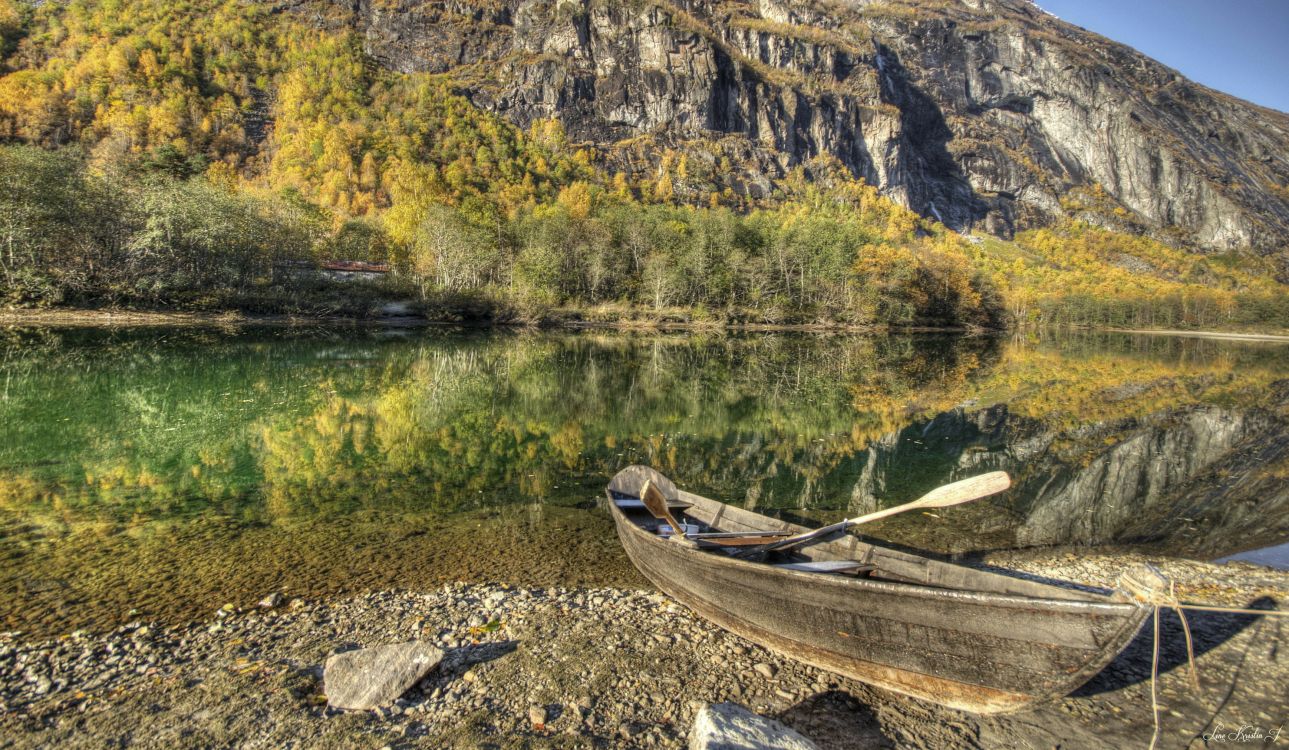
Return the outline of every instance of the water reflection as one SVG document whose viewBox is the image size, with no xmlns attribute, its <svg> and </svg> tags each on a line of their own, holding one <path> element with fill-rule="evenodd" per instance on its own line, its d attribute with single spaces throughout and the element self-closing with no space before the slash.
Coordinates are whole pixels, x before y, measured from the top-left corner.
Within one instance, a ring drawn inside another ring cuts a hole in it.
<svg viewBox="0 0 1289 750">
<path fill-rule="evenodd" d="M 10 330 L 0 340 L 0 425 L 0 521 L 12 566 L 47 565 L 59 546 L 79 534 L 135 538 L 217 517 L 235 529 L 350 523 L 361 517 L 440 519 L 505 507 L 575 507 L 598 495 L 606 478 L 626 463 L 651 463 L 689 488 L 750 507 L 816 523 L 911 499 L 936 485 L 982 471 L 1005 468 L 1017 477 L 1017 488 L 1005 497 L 936 515 L 894 518 L 870 532 L 904 544 L 948 552 L 1053 544 L 1126 545 L 1213 558 L 1289 539 L 1289 384 L 1283 379 L 1289 350 L 1272 345 L 1090 334 L 1015 340 L 946 337 L 728 336 L 423 332 L 396 335 L 349 330 L 219 332 L 195 330 L 99 331 Z"/>
</svg>

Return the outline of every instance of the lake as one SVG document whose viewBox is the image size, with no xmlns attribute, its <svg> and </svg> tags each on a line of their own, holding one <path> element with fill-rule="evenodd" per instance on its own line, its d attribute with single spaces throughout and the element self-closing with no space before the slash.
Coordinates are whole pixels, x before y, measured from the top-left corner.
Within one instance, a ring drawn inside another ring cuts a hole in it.
<svg viewBox="0 0 1289 750">
<path fill-rule="evenodd" d="M 46 634 L 103 629 L 134 619 L 177 621 L 208 617 L 225 602 L 247 607 L 273 590 L 292 596 L 431 587 L 453 580 L 498 581 L 540 586 L 647 586 L 623 555 L 599 498 L 611 474 L 632 463 L 652 464 L 687 489 L 813 526 L 904 502 L 949 481 L 1001 468 L 1012 473 L 1016 486 L 1006 494 L 958 508 L 898 516 L 865 528 L 873 537 L 966 560 L 997 549 L 1130 550 L 1212 560 L 1289 542 L 1289 347 L 1275 344 L 1101 333 L 1040 334 L 1010 337 L 683 334 L 278 327 L 272 328 L 0 329 L 0 629 Z"/>
</svg>

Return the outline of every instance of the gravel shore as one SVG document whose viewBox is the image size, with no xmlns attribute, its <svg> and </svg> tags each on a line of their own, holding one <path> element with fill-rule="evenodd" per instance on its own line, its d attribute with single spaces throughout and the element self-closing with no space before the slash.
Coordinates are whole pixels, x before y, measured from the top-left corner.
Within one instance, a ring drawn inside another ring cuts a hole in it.
<svg viewBox="0 0 1289 750">
<path fill-rule="evenodd" d="M 0 747 L 247 747 L 684 748 L 694 714 L 704 702 L 730 700 L 779 719 L 828 748 L 1145 747 L 1151 735 L 1149 627 L 1103 674 L 1063 701 L 1007 716 L 977 717 L 895 695 L 787 660 L 710 625 L 657 593 L 607 588 L 541 589 L 457 582 L 429 592 L 382 592 L 357 597 L 222 607 L 205 622 L 169 627 L 137 622 L 107 633 L 36 640 L 10 633 L 0 640 Z M 1249 725 L 1268 732 L 1285 723 L 1289 664 L 1279 647 L 1286 630 L 1285 618 L 1196 613 L 1190 616 L 1202 682 L 1199 695 L 1190 692 L 1180 625 L 1165 614 L 1160 689 L 1164 747 L 1208 747 L 1204 736 Z M 443 663 L 391 709 L 348 713 L 326 707 L 320 666 L 332 652 L 416 639 L 434 642 L 448 653 Z M 1289 574 L 1254 566 L 1173 561 L 1160 564 L 1186 599 L 1235 606 L 1272 607 L 1289 599 Z M 1041 559 L 1011 553 L 984 562 L 1093 586 L 1106 586 L 1129 559 L 1068 556 Z"/>
</svg>

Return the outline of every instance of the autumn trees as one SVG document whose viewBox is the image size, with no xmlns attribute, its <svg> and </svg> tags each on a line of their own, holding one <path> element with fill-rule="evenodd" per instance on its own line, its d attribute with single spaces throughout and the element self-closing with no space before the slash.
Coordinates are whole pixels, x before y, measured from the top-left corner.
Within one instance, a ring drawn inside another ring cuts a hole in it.
<svg viewBox="0 0 1289 750">
<path fill-rule="evenodd" d="M 833 323 L 860 325 L 913 324 L 996 325 L 996 296 L 974 270 L 959 241 L 944 233 L 918 238 L 912 233 L 888 236 L 890 206 L 870 212 L 840 196 L 813 195 L 742 215 L 729 209 L 644 203 L 586 183 L 576 182 L 561 191 L 555 202 L 525 207 L 508 215 L 467 203 L 457 207 L 435 206 L 425 211 L 412 239 L 410 268 L 425 289 L 477 294 L 530 309 L 602 305 L 664 314 L 703 315 L 762 322 Z"/>
<path fill-rule="evenodd" d="M 973 263 L 985 272 L 1001 292 L 1014 325 L 1074 325 L 1149 328 L 1195 327 L 1224 328 L 1257 325 L 1289 328 L 1289 295 L 1284 285 L 1277 282 L 1269 261 L 1249 256 L 1202 256 L 1175 249 L 1149 237 L 1125 235 L 1073 221 L 1048 228 L 1021 233 L 1012 244 L 990 241 L 986 247 L 973 249 Z"/>
<path fill-rule="evenodd" d="M 274 261 L 310 257 L 324 227 L 308 210 L 273 195 L 225 190 L 203 178 L 177 179 L 163 172 L 96 172 L 73 150 L 50 152 L 26 145 L 0 147 L 0 268 L 4 302 L 24 304 L 119 302 L 182 304 L 206 296 L 213 302 L 236 305 L 257 284 L 271 279 Z"/>
</svg>

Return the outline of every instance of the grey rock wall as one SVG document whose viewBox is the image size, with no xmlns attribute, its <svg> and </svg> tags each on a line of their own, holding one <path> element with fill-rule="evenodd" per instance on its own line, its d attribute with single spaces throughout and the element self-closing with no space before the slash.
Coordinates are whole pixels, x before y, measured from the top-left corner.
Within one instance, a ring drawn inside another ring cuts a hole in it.
<svg viewBox="0 0 1289 750">
<path fill-rule="evenodd" d="M 1254 249 L 1285 258 L 1289 230 L 1289 117 L 1205 88 L 1127 48 L 1048 16 L 1025 0 L 963 0 L 959 3 L 798 0 L 607 2 L 600 0 L 499 0 L 493 3 L 358 0 L 352 14 L 370 55 L 393 70 L 452 73 L 475 102 L 523 127 L 537 118 L 559 117 L 574 140 L 597 143 L 613 167 L 644 175 L 658 166 L 650 151 L 677 147 L 709 161 L 711 184 L 694 189 L 728 188 L 760 198 L 790 169 L 830 158 L 900 202 L 961 231 L 1011 232 L 1049 222 L 1067 211 L 1060 199 L 1076 187 L 1101 186 L 1106 204 L 1085 218 L 1143 229 L 1203 250 Z"/>
</svg>

